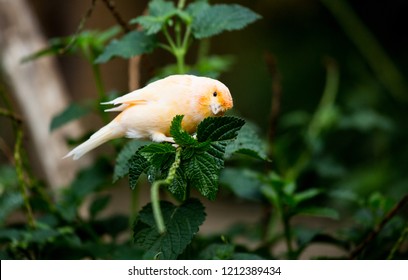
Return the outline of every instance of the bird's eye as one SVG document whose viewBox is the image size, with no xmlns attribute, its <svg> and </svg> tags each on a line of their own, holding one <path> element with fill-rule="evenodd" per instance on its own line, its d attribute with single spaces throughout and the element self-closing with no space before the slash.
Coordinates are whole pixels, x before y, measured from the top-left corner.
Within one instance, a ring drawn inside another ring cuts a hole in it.
<svg viewBox="0 0 408 280">
<path fill-rule="evenodd" d="M 216 97 L 217 96 L 217 92 L 213 92 L 213 96 Z"/>
</svg>

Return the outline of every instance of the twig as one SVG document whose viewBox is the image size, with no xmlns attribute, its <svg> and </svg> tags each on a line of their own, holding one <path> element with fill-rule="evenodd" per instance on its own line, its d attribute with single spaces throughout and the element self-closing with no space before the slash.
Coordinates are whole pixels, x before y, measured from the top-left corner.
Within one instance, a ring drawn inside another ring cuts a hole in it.
<svg viewBox="0 0 408 280">
<path fill-rule="evenodd" d="M 408 204 L 408 194 L 406 194 L 398 203 L 395 207 L 391 209 L 383 219 L 369 234 L 363 242 L 359 245 L 351 252 L 350 257 L 351 259 L 355 259 L 367 246 L 380 232 L 384 227 L 398 212 L 400 210 L 407 204 Z"/>
<path fill-rule="evenodd" d="M 0 151 L 2 151 L 11 164 L 14 165 L 15 162 L 14 159 L 13 153 L 7 145 L 3 138 L 0 138 Z"/>
<path fill-rule="evenodd" d="M 21 155 L 21 150 L 23 135 L 23 131 L 21 127 L 19 127 L 19 128 L 16 135 L 16 141 L 14 151 L 14 158 L 16 169 L 18 179 L 20 187 L 21 187 L 21 192 L 23 196 L 24 202 L 24 204 L 26 208 L 28 220 L 28 224 L 33 228 L 35 227 L 35 223 L 33 214 L 31 206 L 29 200 L 28 186 L 26 182 L 24 171 L 23 163 Z"/>
<path fill-rule="evenodd" d="M 131 29 L 126 22 L 121 16 L 116 9 L 115 4 L 115 2 L 111 0 L 102 0 L 113 16 L 117 22 L 121 27 L 125 33 L 127 33 L 131 31 Z"/>
<path fill-rule="evenodd" d="M 6 117 L 10 118 L 14 121 L 18 123 L 21 123 L 22 121 L 22 117 L 16 114 L 15 113 L 5 109 L 1 108 L 0 109 L 0 115 Z"/>
<path fill-rule="evenodd" d="M 408 236 L 408 224 L 402 232 L 399 238 L 392 248 L 387 258 L 389 260 L 395 259 L 394 258 L 394 256 L 398 249 L 400 248 L 404 241 Z"/>
<path fill-rule="evenodd" d="M 72 37 L 71 41 L 59 52 L 62 54 L 63 54 L 69 50 L 73 45 L 77 39 L 78 35 L 83 29 L 87 20 L 90 18 L 94 10 L 96 2 L 96 0 L 91 0 L 91 5 L 88 9 L 84 16 L 81 19 L 80 23 L 77 28 L 77 29 Z"/>
<path fill-rule="evenodd" d="M 408 102 L 408 97 L 407 93 L 408 87 L 403 76 L 387 53 L 378 41 L 354 11 L 348 3 L 351 1 L 337 0 L 321 0 L 322 4 L 328 9 L 335 18 L 346 34 L 355 45 L 361 54 L 373 70 L 376 76 L 396 99 L 402 101 Z"/>
</svg>

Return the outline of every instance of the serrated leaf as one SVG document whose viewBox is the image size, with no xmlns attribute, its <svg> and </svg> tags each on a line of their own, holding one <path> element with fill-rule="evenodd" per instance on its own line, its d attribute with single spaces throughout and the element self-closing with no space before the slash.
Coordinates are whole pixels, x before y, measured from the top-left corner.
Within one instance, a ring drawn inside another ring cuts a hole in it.
<svg viewBox="0 0 408 280">
<path fill-rule="evenodd" d="M 173 2 L 160 0 L 154 0 L 149 3 L 149 15 L 144 16 L 140 16 L 136 18 L 131 20 L 130 23 L 133 24 L 137 23 L 141 25 L 148 35 L 156 34 L 161 30 L 164 25 L 168 23 L 169 19 L 174 16 L 177 16 L 186 22 L 191 22 L 191 18 L 189 14 L 183 11 L 176 8 Z"/>
<path fill-rule="evenodd" d="M 135 153 L 139 148 L 148 144 L 152 142 L 143 141 L 139 141 L 135 140 L 136 141 L 131 141 L 126 144 L 122 149 L 118 155 L 116 159 L 116 160 L 113 177 L 113 182 L 115 182 L 129 173 L 129 160 Z"/>
<path fill-rule="evenodd" d="M 150 164 L 160 168 L 164 167 L 168 161 L 174 161 L 175 153 L 176 149 L 171 144 L 167 143 L 152 143 L 152 144 L 145 146 L 139 150 L 139 153 L 146 159 L 150 162 Z"/>
<path fill-rule="evenodd" d="M 141 31 L 132 31 L 127 34 L 120 39 L 111 41 L 104 50 L 102 54 L 95 60 L 95 63 L 104 63 L 108 61 L 114 57 L 119 57 L 127 59 L 132 57 L 146 53 L 151 53 L 156 46 L 156 41 L 155 37 L 147 35 L 147 34 Z"/>
<path fill-rule="evenodd" d="M 186 10 L 193 18 L 194 19 L 196 17 L 205 10 L 210 7 L 210 6 L 207 1 L 196 1 L 191 3 L 187 6 Z"/>
<path fill-rule="evenodd" d="M 191 159 L 184 163 L 183 163 L 182 167 L 189 184 L 194 187 L 204 196 L 210 200 L 215 200 L 218 189 L 218 179 L 220 170 L 215 159 L 206 152 L 199 154 L 195 154 Z"/>
<path fill-rule="evenodd" d="M 197 130 L 197 140 L 200 142 L 204 142 L 208 140 L 212 142 L 233 140 L 237 135 L 238 132 L 246 122 L 242 119 L 237 118 L 235 117 L 227 116 L 225 117 L 209 117 L 205 119 L 198 125 Z"/>
<path fill-rule="evenodd" d="M 232 154 L 237 153 L 243 154 L 260 159 L 264 160 L 268 160 L 267 152 L 265 143 L 259 138 L 256 128 L 252 124 L 246 123 L 241 129 L 238 133 L 237 138 L 233 142 L 229 143 L 226 149 L 225 157 L 227 158 L 231 157 Z"/>
<path fill-rule="evenodd" d="M 50 131 L 52 131 L 72 121 L 82 117 L 89 113 L 91 111 L 90 110 L 86 108 L 75 103 L 72 103 L 60 113 L 54 117 L 53 118 L 50 125 Z"/>
<path fill-rule="evenodd" d="M 163 215 L 164 222 L 166 226 L 166 232 L 163 234 L 159 234 L 155 223 L 151 204 L 149 204 L 140 211 L 134 226 L 134 242 L 145 250 L 144 259 L 167 259 L 165 260 L 175 259 L 182 253 L 198 231 L 200 225 L 204 222 L 205 218 L 204 206 L 196 199 L 190 199 L 178 207 L 168 202 L 162 201 L 160 205 Z"/>
<path fill-rule="evenodd" d="M 129 182 L 131 190 L 135 189 L 138 180 L 141 174 L 145 172 L 150 165 L 149 161 L 139 153 L 140 149 L 144 148 L 142 147 L 130 158 L 129 163 Z"/>
<path fill-rule="evenodd" d="M 187 180 L 186 180 L 184 172 L 179 167 L 176 171 L 176 173 L 175 177 L 171 183 L 167 188 L 169 192 L 173 194 L 176 199 L 180 201 L 184 201 L 186 199 L 187 193 Z"/>
<path fill-rule="evenodd" d="M 185 146 L 189 146 L 198 144 L 198 141 L 185 131 L 183 130 L 182 125 L 183 115 L 178 115 L 173 118 L 170 128 L 170 134 L 178 145 Z"/>
<path fill-rule="evenodd" d="M 259 15 L 247 8 L 236 4 L 229 5 L 223 4 L 218 5 L 213 5 L 206 8 L 203 5 L 200 10 L 195 10 L 195 17 L 193 18 L 192 29 L 194 37 L 201 39 L 216 35 L 224 31 L 238 30 L 259 19 L 260 19 L 260 15 Z"/>
</svg>

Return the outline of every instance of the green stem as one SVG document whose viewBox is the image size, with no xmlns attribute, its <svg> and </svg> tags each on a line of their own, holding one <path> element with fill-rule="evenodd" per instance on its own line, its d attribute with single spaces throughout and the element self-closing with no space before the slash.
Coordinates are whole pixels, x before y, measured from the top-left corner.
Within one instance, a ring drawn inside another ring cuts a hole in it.
<svg viewBox="0 0 408 280">
<path fill-rule="evenodd" d="M 377 77 L 397 100 L 408 101 L 408 87 L 403 76 L 375 37 L 359 18 L 347 2 L 342 0 L 320 0 L 337 20 L 339 24 L 350 39 L 356 46 L 369 65 L 370 65 Z"/>
<path fill-rule="evenodd" d="M 159 233 L 162 234 L 166 232 L 166 228 L 160 206 L 160 201 L 159 194 L 160 186 L 165 185 L 171 184 L 175 177 L 178 166 L 179 167 L 180 164 L 181 150 L 180 146 L 176 151 L 175 160 L 170 168 L 167 176 L 165 179 L 156 181 L 153 184 L 151 188 L 151 200 L 154 218 L 156 223 L 157 228 Z"/>
<path fill-rule="evenodd" d="M 107 101 L 106 100 L 106 94 L 102 79 L 100 68 L 100 66 L 96 64 L 92 63 L 92 70 L 95 82 L 95 83 L 99 98 L 99 102 Z M 104 122 L 104 123 L 108 123 L 109 121 L 108 115 L 103 113 L 103 109 L 99 106 L 98 107 L 100 114 L 101 117 Z"/>
<path fill-rule="evenodd" d="M 403 231 L 401 235 L 397 241 L 394 245 L 389 254 L 387 258 L 389 260 L 395 259 L 394 258 L 395 254 L 397 251 L 402 245 L 405 239 L 408 238 L 408 224 Z"/>
<path fill-rule="evenodd" d="M 322 129 L 322 124 L 323 114 L 329 109 L 334 106 L 336 95 L 337 97 L 339 82 L 339 72 L 336 63 L 332 60 L 328 59 L 326 65 L 327 72 L 326 77 L 326 82 L 322 97 L 318 106 L 310 122 L 306 133 L 307 139 L 307 143 L 310 144 L 314 142 Z M 312 148 L 309 144 L 309 148 L 304 150 L 303 153 L 301 153 L 293 167 L 288 170 L 285 177 L 290 180 L 295 181 L 298 176 L 308 163 L 310 159 L 311 155 L 313 151 L 313 146 Z"/>
<path fill-rule="evenodd" d="M 282 217 L 282 221 L 284 229 L 284 233 L 285 241 L 287 249 L 287 252 L 289 259 L 292 259 L 293 257 L 292 237 L 292 236 L 290 224 L 290 218 L 283 214 Z"/>
<path fill-rule="evenodd" d="M 179 0 L 177 7 L 178 9 L 182 10 L 184 8 L 185 4 L 186 1 L 184 0 Z"/>
<path fill-rule="evenodd" d="M 175 53 L 175 55 L 177 62 L 178 73 L 180 74 L 184 74 L 185 72 L 185 51 L 182 49 L 177 49 Z"/>
<path fill-rule="evenodd" d="M 27 186 L 25 177 L 24 173 L 24 169 L 21 154 L 21 149 L 23 136 L 23 132 L 21 127 L 20 126 L 18 130 L 17 130 L 15 147 L 14 152 L 14 157 L 17 175 L 19 183 L 21 189 L 21 193 L 23 197 L 25 207 L 27 212 L 28 222 L 29 226 L 33 228 L 35 227 L 35 222 L 31 206 L 29 202 L 28 186 Z"/>
</svg>

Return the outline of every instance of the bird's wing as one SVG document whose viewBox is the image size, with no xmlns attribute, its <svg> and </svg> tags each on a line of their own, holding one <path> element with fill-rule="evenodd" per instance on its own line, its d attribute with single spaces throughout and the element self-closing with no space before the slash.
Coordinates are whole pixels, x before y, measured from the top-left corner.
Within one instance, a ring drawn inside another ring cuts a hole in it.
<svg viewBox="0 0 408 280">
<path fill-rule="evenodd" d="M 189 75 L 173 75 L 168 77 L 151 83 L 143 88 L 136 90 L 125 95 L 119 97 L 111 101 L 102 103 L 103 104 L 121 105 L 111 109 L 106 110 L 109 111 L 122 111 L 126 108 L 131 105 L 143 105 L 152 102 L 167 98 L 175 94 L 180 95 L 184 92 L 188 91 L 191 86 L 193 77 Z"/>
</svg>

